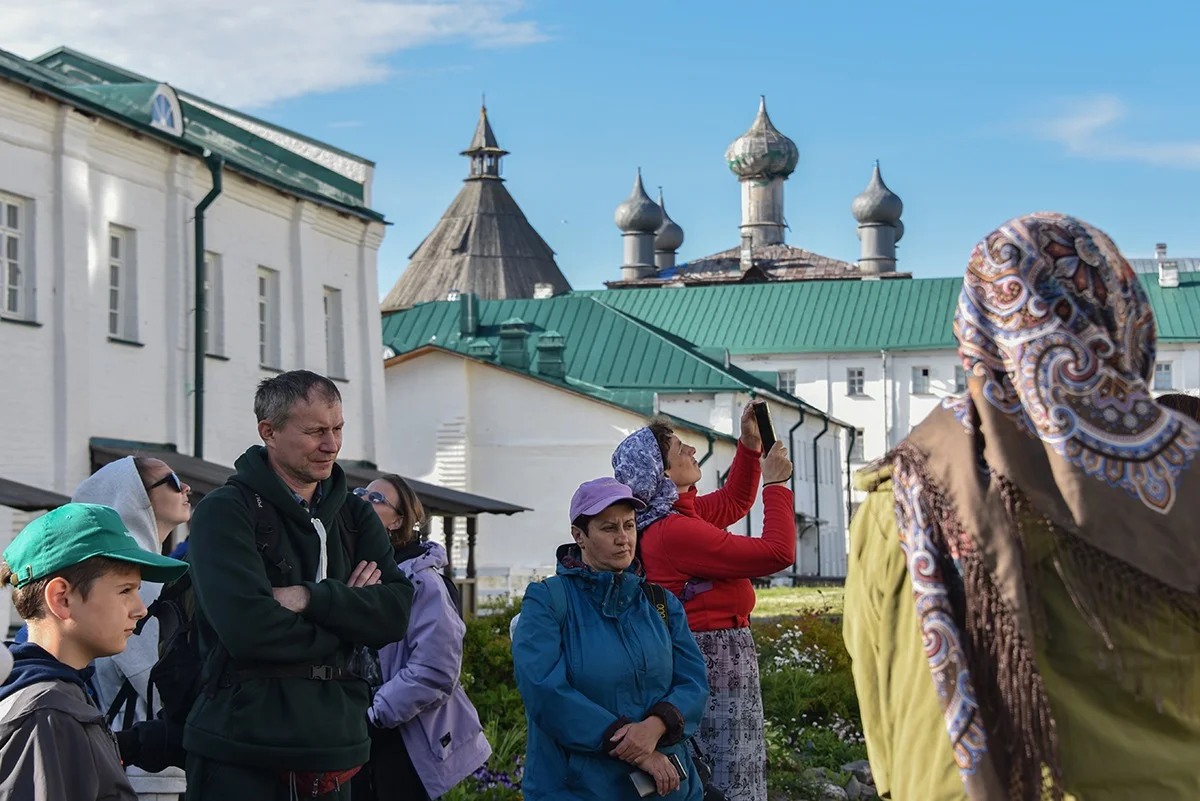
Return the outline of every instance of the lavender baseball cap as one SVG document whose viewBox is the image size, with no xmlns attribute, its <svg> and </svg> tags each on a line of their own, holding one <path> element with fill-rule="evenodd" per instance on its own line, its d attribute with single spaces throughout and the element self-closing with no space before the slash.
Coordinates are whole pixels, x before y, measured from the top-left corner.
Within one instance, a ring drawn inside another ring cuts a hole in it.
<svg viewBox="0 0 1200 801">
<path fill-rule="evenodd" d="M 582 515 L 592 515 L 597 514 L 615 503 L 628 503 L 637 511 L 645 509 L 646 504 L 634 496 L 632 490 L 626 485 L 609 476 L 582 483 L 572 497 L 570 508 L 570 518 L 572 522 Z"/>
</svg>

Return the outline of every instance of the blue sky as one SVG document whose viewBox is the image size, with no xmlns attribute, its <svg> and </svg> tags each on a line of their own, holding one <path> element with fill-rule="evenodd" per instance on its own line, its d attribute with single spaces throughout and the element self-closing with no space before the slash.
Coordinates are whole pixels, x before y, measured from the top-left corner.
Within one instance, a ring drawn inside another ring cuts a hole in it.
<svg viewBox="0 0 1200 801">
<path fill-rule="evenodd" d="M 593 288 L 618 275 L 622 243 L 611 218 L 641 166 L 650 192 L 663 185 L 670 214 L 685 229 L 684 259 L 732 247 L 738 242 L 739 189 L 723 161 L 724 148 L 752 122 L 759 94 L 765 94 L 772 119 L 800 148 L 800 165 L 785 187 L 790 243 L 849 261 L 859 252 L 849 203 L 868 181 L 873 160 L 880 159 L 885 180 L 904 200 L 906 234 L 899 247 L 900 268 L 919 276 L 956 275 L 977 238 L 1012 215 L 1047 209 L 1073 213 L 1107 230 L 1129 256 L 1151 255 L 1155 241 L 1166 241 L 1174 255 L 1200 255 L 1197 202 L 1200 173 L 1200 106 L 1195 101 L 1200 58 L 1194 45 L 1200 6 L 1185 2 L 988 4 L 964 2 L 584 2 L 580 0 L 464 0 L 403 5 L 385 0 L 264 0 L 248 10 L 232 0 L 193 3 L 226 15 L 213 34 L 218 55 L 204 55 L 203 20 L 131 0 L 113 0 L 115 6 L 178 32 L 184 41 L 157 36 L 119 46 L 49 8 L 67 0 L 45 0 L 46 17 L 20 53 L 52 41 L 87 50 L 375 160 L 375 205 L 392 223 L 379 257 L 380 290 L 386 292 L 458 190 L 468 163 L 456 154 L 470 141 L 483 91 L 499 143 L 512 152 L 504 166 L 509 188 L 535 227 L 557 252 L 559 265 L 576 288 Z M 263 8 L 275 5 L 280 24 L 263 24 Z"/>
</svg>

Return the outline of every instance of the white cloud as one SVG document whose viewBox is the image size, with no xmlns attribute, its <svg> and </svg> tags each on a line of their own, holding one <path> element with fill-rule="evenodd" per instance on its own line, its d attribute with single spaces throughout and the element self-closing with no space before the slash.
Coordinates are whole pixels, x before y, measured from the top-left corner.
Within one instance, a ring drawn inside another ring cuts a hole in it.
<svg viewBox="0 0 1200 801">
<path fill-rule="evenodd" d="M 1114 130 L 1128 115 L 1128 110 L 1118 97 L 1111 95 L 1100 95 L 1072 103 L 1066 114 L 1040 123 L 1038 133 L 1045 138 L 1062 144 L 1073 155 L 1095 159 L 1138 162 L 1159 166 L 1200 168 L 1200 140 L 1184 141 L 1132 141 Z"/>
<path fill-rule="evenodd" d="M 0 0 L 0 46 L 27 58 L 64 45 L 229 106 L 254 107 L 297 96 L 382 81 L 394 74 L 386 60 L 395 53 L 428 45 L 463 43 L 478 47 L 514 47 L 542 41 L 547 37 L 535 21 L 520 18 L 522 0 L 178 0 Z"/>
</svg>

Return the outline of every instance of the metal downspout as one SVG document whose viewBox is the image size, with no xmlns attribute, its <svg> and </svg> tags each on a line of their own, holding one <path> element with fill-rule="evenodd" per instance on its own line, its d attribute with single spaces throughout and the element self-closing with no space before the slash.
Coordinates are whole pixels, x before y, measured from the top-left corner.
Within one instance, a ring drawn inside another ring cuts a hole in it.
<svg viewBox="0 0 1200 801">
<path fill-rule="evenodd" d="M 887 357 L 888 353 L 886 350 L 881 350 L 881 356 L 883 408 L 883 427 L 885 438 L 885 442 L 884 453 L 890 451 L 891 447 L 889 423 L 888 377 Z"/>
<path fill-rule="evenodd" d="M 857 431 L 853 426 L 848 426 L 847 430 L 849 433 L 846 457 L 846 470 L 847 474 L 846 493 L 846 525 L 848 530 L 851 521 L 852 511 L 852 479 L 850 471 L 851 457 L 857 437 Z"/>
<path fill-rule="evenodd" d="M 794 433 L 804 424 L 806 417 L 805 409 L 802 405 L 799 409 L 799 419 L 797 423 L 789 429 L 788 435 L 790 454 L 793 464 L 793 469 L 790 480 L 790 484 L 793 495 L 793 504 L 795 504 L 797 481 L 795 466 L 796 452 L 795 446 Z M 798 572 L 798 565 L 800 532 L 798 531 L 796 536 L 797 540 L 792 572 L 793 574 L 793 586 L 795 586 L 795 576 Z M 795 517 L 795 510 L 793 507 L 793 520 Z"/>
<path fill-rule="evenodd" d="M 195 232 L 194 238 L 195 280 L 195 322 L 194 403 L 193 457 L 203 458 L 204 428 L 205 361 L 207 346 L 205 332 L 206 313 L 205 292 L 205 211 L 222 192 L 222 175 L 223 159 L 207 150 L 204 157 L 212 178 L 212 188 L 195 208 L 194 216 Z"/>
<path fill-rule="evenodd" d="M 706 436 L 708 447 L 706 454 L 698 461 L 698 466 L 702 467 L 709 458 L 713 455 L 715 442 L 715 438 L 711 433 L 707 433 Z"/>
<path fill-rule="evenodd" d="M 814 468 L 814 514 L 816 534 L 818 576 L 822 576 L 820 528 L 820 468 L 818 442 L 829 431 L 829 420 L 828 416 L 823 416 L 824 424 L 822 431 L 814 437 L 813 444 Z"/>
</svg>

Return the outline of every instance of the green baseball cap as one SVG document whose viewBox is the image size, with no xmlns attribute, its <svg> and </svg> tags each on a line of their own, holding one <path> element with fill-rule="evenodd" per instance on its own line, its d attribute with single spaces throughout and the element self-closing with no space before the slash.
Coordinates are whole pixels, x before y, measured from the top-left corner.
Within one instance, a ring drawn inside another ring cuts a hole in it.
<svg viewBox="0 0 1200 801">
<path fill-rule="evenodd" d="M 144 580 L 159 583 L 167 583 L 185 575 L 188 564 L 142 549 L 129 533 L 118 512 L 108 506 L 70 502 L 36 519 L 26 526 L 3 552 L 4 560 L 13 572 L 12 583 L 18 588 L 94 557 L 102 557 L 139 566 Z"/>
</svg>

